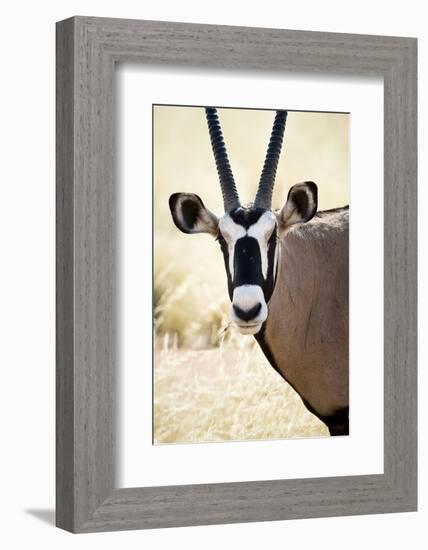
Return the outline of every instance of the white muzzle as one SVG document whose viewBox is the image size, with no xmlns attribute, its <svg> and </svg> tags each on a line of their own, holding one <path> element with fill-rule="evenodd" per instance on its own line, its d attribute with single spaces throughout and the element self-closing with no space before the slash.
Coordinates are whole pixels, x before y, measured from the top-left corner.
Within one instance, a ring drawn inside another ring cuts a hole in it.
<svg viewBox="0 0 428 550">
<path fill-rule="evenodd" d="M 231 315 L 231 319 L 238 328 L 241 334 L 256 334 L 260 329 L 267 317 L 268 309 L 261 286 L 256 285 L 242 285 L 235 288 L 233 292 Z"/>
</svg>

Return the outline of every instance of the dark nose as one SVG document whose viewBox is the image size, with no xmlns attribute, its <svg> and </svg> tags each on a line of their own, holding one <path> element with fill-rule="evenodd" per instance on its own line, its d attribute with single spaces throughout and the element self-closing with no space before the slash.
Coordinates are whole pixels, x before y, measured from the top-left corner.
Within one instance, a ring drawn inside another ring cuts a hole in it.
<svg viewBox="0 0 428 550">
<path fill-rule="evenodd" d="M 262 304 L 261 303 L 257 303 L 257 304 L 248 310 L 244 310 L 242 309 L 238 306 L 234 304 L 233 305 L 233 309 L 235 313 L 238 317 L 244 321 L 249 321 L 254 318 L 258 315 L 261 309 Z"/>
</svg>

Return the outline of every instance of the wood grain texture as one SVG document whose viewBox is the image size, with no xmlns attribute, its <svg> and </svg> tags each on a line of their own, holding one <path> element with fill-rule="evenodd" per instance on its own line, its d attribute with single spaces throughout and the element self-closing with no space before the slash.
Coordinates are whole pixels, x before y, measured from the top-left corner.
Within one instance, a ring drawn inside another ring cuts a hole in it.
<svg viewBox="0 0 428 550">
<path fill-rule="evenodd" d="M 74 406 L 74 385 L 73 381 L 74 363 L 73 338 L 74 330 L 73 300 L 74 288 L 73 273 L 74 257 L 73 234 L 73 202 L 74 198 L 73 173 L 74 145 L 73 137 L 74 127 L 73 91 L 74 87 L 74 49 L 73 24 L 62 25 L 61 32 L 57 33 L 56 53 L 58 66 L 62 70 L 57 70 L 56 77 L 57 108 L 56 113 L 56 280 L 56 463 L 56 517 L 57 525 L 69 530 L 73 528 L 73 517 L 74 501 L 73 480 L 74 462 L 73 453 L 74 445 L 73 428 Z"/>
<path fill-rule="evenodd" d="M 126 20 L 77 17 L 57 23 L 57 525 L 72 532 L 81 532 L 288 519 L 295 518 L 408 511 L 416 510 L 417 473 L 416 430 L 416 39 L 406 38 Z M 384 474 L 346 477 L 123 489 L 114 488 L 115 434 L 114 404 L 115 392 L 115 207 L 113 106 L 114 63 L 119 61 L 146 64 L 180 65 L 248 71 L 268 71 L 331 72 L 360 75 L 375 74 L 384 77 L 385 105 L 385 240 L 385 379 Z"/>
</svg>

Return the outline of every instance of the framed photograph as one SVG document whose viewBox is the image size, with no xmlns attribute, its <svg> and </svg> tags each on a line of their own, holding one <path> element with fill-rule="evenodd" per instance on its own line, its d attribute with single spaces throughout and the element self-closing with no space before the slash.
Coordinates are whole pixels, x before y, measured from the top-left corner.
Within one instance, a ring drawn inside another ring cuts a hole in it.
<svg viewBox="0 0 428 550">
<path fill-rule="evenodd" d="M 75 17 L 57 23 L 57 526 L 73 532 L 85 532 L 412 511 L 417 507 L 416 276 L 416 39 L 129 20 Z"/>
</svg>

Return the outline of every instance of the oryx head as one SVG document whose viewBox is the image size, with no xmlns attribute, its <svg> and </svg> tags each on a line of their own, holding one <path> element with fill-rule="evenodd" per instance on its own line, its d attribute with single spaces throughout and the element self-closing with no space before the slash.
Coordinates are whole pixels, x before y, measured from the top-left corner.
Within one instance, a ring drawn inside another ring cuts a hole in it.
<svg viewBox="0 0 428 550">
<path fill-rule="evenodd" d="M 229 295 L 232 303 L 231 318 L 242 334 L 257 334 L 268 316 L 268 304 L 275 286 L 277 271 L 277 240 L 291 224 L 309 221 L 314 215 L 317 208 L 317 187 L 312 181 L 295 185 L 289 191 L 286 203 L 279 212 L 272 212 L 271 205 L 274 182 L 282 144 L 287 115 L 287 111 L 277 111 L 274 122 L 256 197 L 253 203 L 247 206 L 241 205 L 226 150 L 216 108 L 205 108 L 211 142 L 223 196 L 225 214 L 219 218 L 206 208 L 199 196 L 191 193 L 174 193 L 168 201 L 175 225 L 185 233 L 208 233 L 214 236 L 219 243 L 224 257 Z"/>
</svg>

